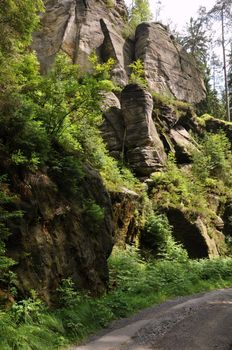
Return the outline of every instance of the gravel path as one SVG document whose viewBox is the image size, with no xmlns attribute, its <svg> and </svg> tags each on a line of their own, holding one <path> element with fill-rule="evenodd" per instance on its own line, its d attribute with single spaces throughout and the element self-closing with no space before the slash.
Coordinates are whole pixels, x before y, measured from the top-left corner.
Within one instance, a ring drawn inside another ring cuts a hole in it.
<svg viewBox="0 0 232 350">
<path fill-rule="evenodd" d="M 232 350 L 232 288 L 228 288 L 211 292 L 198 294 L 193 296 L 178 298 L 144 310 L 132 317 L 115 322 L 107 329 L 92 338 L 89 342 L 82 346 L 74 347 L 69 350 L 148 350 L 148 349 L 161 350 Z"/>
</svg>

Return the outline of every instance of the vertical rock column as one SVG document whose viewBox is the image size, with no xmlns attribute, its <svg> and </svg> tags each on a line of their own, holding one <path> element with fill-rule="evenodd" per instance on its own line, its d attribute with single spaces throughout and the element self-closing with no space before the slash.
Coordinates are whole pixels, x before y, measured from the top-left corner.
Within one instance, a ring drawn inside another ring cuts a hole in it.
<svg viewBox="0 0 232 350">
<path fill-rule="evenodd" d="M 153 172 L 161 168 L 165 164 L 166 156 L 163 145 L 158 134 L 154 123 L 152 119 L 153 102 L 152 97 L 149 92 L 146 91 L 136 84 L 130 84 L 122 91 L 121 100 L 121 104 L 123 116 L 126 128 L 125 144 L 127 152 L 127 158 L 130 165 L 137 175 L 142 176 L 148 176 Z"/>
</svg>

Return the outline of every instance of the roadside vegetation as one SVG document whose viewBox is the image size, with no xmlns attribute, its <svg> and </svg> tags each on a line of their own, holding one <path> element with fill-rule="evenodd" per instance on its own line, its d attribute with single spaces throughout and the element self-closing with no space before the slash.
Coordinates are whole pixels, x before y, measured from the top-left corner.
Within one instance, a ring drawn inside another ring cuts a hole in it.
<svg viewBox="0 0 232 350">
<path fill-rule="evenodd" d="M 160 258 L 155 260 L 151 258 L 146 260 L 140 256 L 139 251 L 129 247 L 125 250 L 115 250 L 110 259 L 110 289 L 108 293 L 99 298 L 94 298 L 76 291 L 70 279 L 64 280 L 57 292 L 57 302 L 59 306 L 54 309 L 48 309 L 37 297 L 33 290 L 30 298 L 15 303 L 9 311 L 0 311 L 0 349 L 5 350 L 52 350 L 62 348 L 86 339 L 89 335 L 106 326 L 113 320 L 131 315 L 144 308 L 159 303 L 176 296 L 191 294 L 218 288 L 224 288 L 232 285 L 232 258 L 208 260 L 189 260 L 185 251 L 173 242 L 169 242 L 168 250 L 160 252 Z"/>
</svg>

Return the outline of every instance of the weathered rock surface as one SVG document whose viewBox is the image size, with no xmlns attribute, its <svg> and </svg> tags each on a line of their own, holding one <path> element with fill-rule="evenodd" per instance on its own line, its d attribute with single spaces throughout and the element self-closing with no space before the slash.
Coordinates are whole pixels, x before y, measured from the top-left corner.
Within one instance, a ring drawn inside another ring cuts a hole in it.
<svg viewBox="0 0 232 350">
<path fill-rule="evenodd" d="M 112 107 L 104 112 L 104 121 L 101 129 L 103 137 L 111 154 L 118 159 L 124 158 L 129 162 L 130 166 L 138 176 L 148 176 L 154 171 L 160 169 L 166 163 L 166 154 L 162 143 L 157 132 L 155 125 L 152 118 L 153 105 L 153 101 L 150 93 L 139 86 L 135 84 L 130 84 L 125 87 L 121 94 L 121 110 L 117 107 Z"/>
<path fill-rule="evenodd" d="M 46 11 L 41 17 L 42 30 L 34 34 L 34 38 L 32 47 L 36 50 L 41 66 L 42 72 L 46 72 L 50 68 L 55 56 L 61 48 L 65 52 L 72 58 L 73 62 L 79 64 L 83 72 L 90 69 L 90 65 L 88 59 L 89 55 L 95 51 L 100 55 L 100 48 L 104 40 L 104 35 L 100 23 L 100 19 L 106 20 L 120 32 L 122 30 L 126 13 L 126 8 L 123 1 L 119 0 L 115 1 L 112 7 L 107 6 L 107 1 L 101 0 L 90 0 L 86 1 L 82 0 L 45 0 Z M 111 29 L 114 37 L 118 36 L 116 30 Z"/>
<path fill-rule="evenodd" d="M 154 91 L 168 96 L 172 96 L 180 100 L 196 103 L 202 100 L 205 96 L 205 89 L 203 81 L 194 61 L 191 58 L 181 46 L 175 42 L 163 25 L 156 23 L 142 23 L 137 28 L 135 38 L 135 58 L 140 59 L 144 62 L 145 70 L 145 76 L 152 91 Z"/>
<path fill-rule="evenodd" d="M 188 252 L 190 258 L 194 258 L 215 257 L 219 256 L 219 252 L 216 242 L 217 244 L 218 235 L 220 235 L 223 242 L 223 235 L 218 231 L 214 230 L 214 238 L 210 237 L 208 232 L 208 228 L 199 216 L 193 223 L 187 218 L 185 214 L 176 208 L 170 208 L 167 212 L 168 219 L 173 228 L 173 233 L 175 240 L 179 243 L 183 244 L 183 246 Z"/>
<path fill-rule="evenodd" d="M 110 150 L 110 154 L 116 158 L 117 159 L 122 159 L 124 156 L 124 147 L 123 149 L 125 130 L 125 125 L 121 109 L 120 109 L 116 107 L 110 107 L 104 114 L 104 121 L 101 127 L 101 131 L 102 133 L 103 139 L 107 145 L 108 149 Z"/>
<path fill-rule="evenodd" d="M 152 91 L 171 96 L 181 100 L 196 103 L 205 98 L 205 89 L 203 81 L 194 61 L 172 37 L 164 27 L 157 23 L 143 23 L 136 29 L 135 41 L 128 39 L 124 39 L 122 33 L 127 15 L 126 7 L 123 0 L 117 0 L 111 5 L 105 0 L 59 0 L 45 0 L 46 12 L 41 15 L 41 31 L 35 33 L 32 48 L 36 50 L 41 66 L 42 73 L 50 68 L 55 56 L 61 49 L 71 57 L 74 63 L 79 64 L 82 72 L 92 70 L 88 58 L 91 53 L 96 52 L 100 59 L 104 61 L 111 57 L 116 61 L 111 75 L 119 85 L 123 86 L 127 84 L 130 73 L 128 66 L 133 60 L 140 58 L 145 64 L 145 76 Z"/>
<path fill-rule="evenodd" d="M 162 167 L 165 164 L 166 158 L 162 142 L 161 142 L 154 123 L 152 119 L 153 102 L 151 94 L 144 90 L 139 86 L 134 84 L 130 84 L 122 91 L 121 98 L 121 107 L 126 129 L 125 143 L 127 151 L 126 155 L 129 163 L 134 171 L 138 174 L 146 176 L 158 168 Z"/>
<path fill-rule="evenodd" d="M 131 244 L 135 243 L 135 239 L 137 238 L 139 230 L 140 229 L 136 220 L 138 214 L 139 204 L 139 195 L 136 193 L 125 188 L 118 192 L 111 192 L 111 196 L 113 211 L 114 236 L 115 243 L 119 246 L 125 247 L 125 244 Z"/>
<path fill-rule="evenodd" d="M 191 156 L 193 152 L 197 150 L 197 148 L 193 139 L 189 133 L 180 125 L 177 126 L 170 130 L 170 138 L 174 147 L 177 161 L 180 164 L 187 163 L 191 160 Z"/>
<path fill-rule="evenodd" d="M 116 31 L 111 23 L 107 20 L 101 19 L 100 21 L 103 34 L 104 34 L 104 39 L 101 50 L 101 55 L 104 61 L 110 58 L 113 58 L 115 62 L 115 65 L 112 70 L 112 75 L 115 82 L 121 86 L 125 86 L 128 82 L 129 70 L 129 65 L 132 61 L 133 56 L 134 52 L 133 42 L 129 40 L 125 40 L 120 33 Z"/>
<path fill-rule="evenodd" d="M 203 132 L 205 130 L 208 132 L 216 133 L 220 130 L 222 130 L 230 141 L 231 143 L 232 141 L 232 123 L 212 117 L 213 116 L 207 116 L 204 118 L 199 118 L 200 122 L 201 123 Z"/>
<path fill-rule="evenodd" d="M 107 259 L 111 252 L 113 244 L 112 208 L 110 198 L 104 187 L 98 174 L 88 166 L 85 170 L 85 175 L 81 187 L 85 198 L 92 200 L 104 209 L 104 218 L 102 222 L 94 222 L 94 218 L 90 217 L 79 197 L 71 199 L 60 192 L 55 184 L 45 173 L 29 174 L 22 181 L 18 181 L 17 186 L 20 197 L 16 207 L 24 212 L 24 216 L 11 227 L 12 233 L 7 244 L 8 254 L 17 261 L 16 270 L 19 282 L 19 288 L 23 294 L 32 289 L 36 290 L 43 299 L 49 302 L 52 293 L 58 286 L 62 279 L 71 277 L 78 288 L 86 288 L 91 290 L 94 295 L 107 288 L 108 275 Z"/>
</svg>

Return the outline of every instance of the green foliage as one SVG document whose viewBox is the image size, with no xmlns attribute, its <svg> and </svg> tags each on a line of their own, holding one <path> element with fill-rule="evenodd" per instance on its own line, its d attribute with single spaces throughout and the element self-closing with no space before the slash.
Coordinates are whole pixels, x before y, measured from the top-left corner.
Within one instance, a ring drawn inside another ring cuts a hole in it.
<svg viewBox="0 0 232 350">
<path fill-rule="evenodd" d="M 39 300 L 35 291 L 31 291 L 31 297 L 27 299 L 22 300 L 16 303 L 14 303 L 11 310 L 12 316 L 17 324 L 26 323 L 38 322 L 45 307 L 40 299 Z"/>
<path fill-rule="evenodd" d="M 196 19 L 195 19 L 191 17 L 189 23 L 187 24 L 186 31 L 185 35 L 181 38 L 180 42 L 181 44 L 186 50 L 188 52 L 194 57 L 199 67 L 200 68 L 204 68 L 205 65 L 207 60 L 208 53 L 209 39 L 207 33 L 207 31 L 205 25 L 205 17 L 200 16 Z"/>
<path fill-rule="evenodd" d="M 152 20 L 152 13 L 150 9 L 149 2 L 148 0 L 135 0 L 133 3 L 133 5 L 129 13 L 129 23 L 131 27 L 134 30 L 140 23 L 145 22 Z"/>
<path fill-rule="evenodd" d="M 85 171 L 84 171 L 82 162 L 76 155 L 66 153 L 61 149 L 56 150 L 52 150 L 48 164 L 49 164 L 49 168 L 48 172 L 50 176 L 54 179 L 61 190 L 66 195 L 71 197 L 76 196 L 78 192 L 80 195 L 80 190 L 81 182 L 85 175 Z"/>
<path fill-rule="evenodd" d="M 180 245 L 175 242 L 172 236 L 172 228 L 170 225 L 166 216 L 161 214 L 157 215 L 153 215 L 149 217 L 145 225 L 144 230 L 141 237 L 141 243 L 142 247 L 150 251 L 155 256 L 160 258 L 164 258 L 167 260 L 182 261 L 186 261 L 188 257 L 187 253 Z"/>
<path fill-rule="evenodd" d="M 105 214 L 104 209 L 94 201 L 89 199 L 86 203 L 85 206 L 85 213 L 92 224 L 95 226 L 103 222 Z"/>
<path fill-rule="evenodd" d="M 59 305 L 63 308 L 67 308 L 71 307 L 79 302 L 80 302 L 81 297 L 79 293 L 75 290 L 75 286 L 71 278 L 66 278 L 68 279 L 63 279 L 61 285 L 57 288 L 57 292 Z"/>
<path fill-rule="evenodd" d="M 8 226 L 8 222 L 13 219 L 21 216 L 23 214 L 20 212 L 15 210 L 11 210 L 11 205 L 14 199 L 9 193 L 8 185 L 6 181 L 6 177 L 2 176 L 0 178 L 0 282 L 9 283 L 9 285 L 11 281 L 13 276 L 9 269 L 16 263 L 13 260 L 5 255 L 5 242 L 8 237 L 10 233 Z"/>
<path fill-rule="evenodd" d="M 152 194 L 154 206 L 155 209 L 159 210 L 160 207 L 169 208 L 178 208 L 182 210 L 193 217 L 197 217 L 198 215 L 203 213 L 207 216 L 211 214 L 205 194 L 205 190 L 201 183 L 193 177 L 193 176 L 189 168 L 184 169 L 179 169 L 176 163 L 174 154 L 170 152 L 168 159 L 166 170 L 162 172 L 158 172 L 154 173 L 151 177 L 154 182 L 153 194 Z"/>
<path fill-rule="evenodd" d="M 196 110 L 197 108 L 197 114 L 200 115 L 205 114 L 209 114 L 217 118 L 221 119 L 225 119 L 226 112 L 225 109 L 224 102 L 223 100 L 219 98 L 218 93 L 216 90 L 212 88 L 210 80 L 211 80 L 210 72 L 210 68 L 206 68 L 204 74 L 204 81 L 206 89 L 206 98 L 199 103 L 198 104 Z"/>
<path fill-rule="evenodd" d="M 195 176 L 197 178 L 201 181 L 206 181 L 207 178 L 212 178 L 219 179 L 229 186 L 231 183 L 231 170 L 232 158 L 231 147 L 230 143 L 228 139 L 223 132 L 216 134 L 206 134 L 203 139 L 200 143 L 200 152 L 196 151 L 193 155 L 193 164 L 192 169 Z"/>
<path fill-rule="evenodd" d="M 153 16 L 152 17 L 152 13 L 150 9 L 149 2 L 148 0 L 136 0 L 134 1 L 133 1 L 131 6 L 128 9 L 129 14 L 128 23 L 125 27 L 123 33 L 124 37 L 128 38 L 126 37 L 134 36 L 135 30 L 138 25 L 143 22 L 151 21 Z"/>
<path fill-rule="evenodd" d="M 141 243 L 148 249 L 150 249 L 157 255 L 163 250 L 166 248 L 168 239 L 170 238 L 172 234 L 172 230 L 169 224 L 167 217 L 164 215 L 151 215 L 153 216 L 149 217 L 146 223 L 144 228 L 144 232 L 142 235 L 141 239 Z"/>
<path fill-rule="evenodd" d="M 71 279 L 64 280 L 58 290 L 60 308 L 49 310 L 45 308 L 35 295 L 28 299 L 16 304 L 10 312 L 0 312 L 0 348 L 4 350 L 12 349 L 19 350 L 51 350 L 66 346 L 77 341 L 81 341 L 96 330 L 106 326 L 109 322 L 116 318 L 125 317 L 141 309 L 166 300 L 171 297 L 189 294 L 215 288 L 230 286 L 232 281 L 232 259 L 196 260 L 187 260 L 171 261 L 167 259 L 152 260 L 146 261 L 142 259 L 138 251 L 128 246 L 126 250 L 115 249 L 113 254 L 110 258 L 110 273 L 111 289 L 109 293 L 98 298 L 92 298 L 77 292 Z"/>
<path fill-rule="evenodd" d="M 130 83 L 138 84 L 139 85 L 145 88 L 147 87 L 147 82 L 145 78 L 144 77 L 145 73 L 144 72 L 144 63 L 139 59 L 138 59 L 129 65 L 130 69 L 131 67 Z"/>
<path fill-rule="evenodd" d="M 10 0 L 5 0 L 0 2 L 0 30 L 1 34 L 0 45 L 0 53 L 7 53 L 12 52 L 12 50 L 16 48 L 19 49 L 24 45 L 28 45 L 31 38 L 31 34 L 40 21 L 37 15 L 39 11 L 43 11 L 43 4 L 42 0 L 37 0 L 33 1 L 27 0 L 14 1 Z"/>
</svg>

